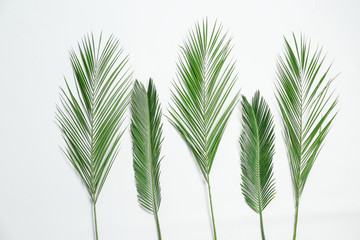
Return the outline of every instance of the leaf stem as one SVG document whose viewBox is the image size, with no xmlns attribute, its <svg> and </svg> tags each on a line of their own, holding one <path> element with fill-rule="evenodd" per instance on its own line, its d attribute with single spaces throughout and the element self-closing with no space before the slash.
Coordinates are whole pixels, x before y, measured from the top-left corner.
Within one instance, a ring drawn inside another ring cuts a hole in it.
<svg viewBox="0 0 360 240">
<path fill-rule="evenodd" d="M 155 215 L 156 224 L 157 228 L 158 238 L 160 240 L 162 239 L 161 234 L 160 226 L 158 216 L 158 214 L 156 210 L 154 215 Z"/>
<path fill-rule="evenodd" d="M 267 239 L 265 238 L 264 227 L 263 223 L 262 210 L 259 211 L 260 219 L 260 226 L 261 230 L 262 240 L 263 240 Z"/>
<path fill-rule="evenodd" d="M 297 227 L 298 217 L 299 201 L 298 199 L 296 202 L 295 218 L 294 225 L 294 227 L 293 240 L 297 239 L 296 238 Z"/>
<path fill-rule="evenodd" d="M 96 207 L 96 203 L 94 202 L 93 201 L 93 206 L 94 218 L 95 234 L 95 240 L 98 240 L 98 236 L 97 221 Z"/>
<path fill-rule="evenodd" d="M 212 199 L 211 193 L 210 182 L 209 177 L 207 183 L 208 187 L 208 191 L 210 204 L 212 219 L 213 233 L 213 235 L 215 240 L 217 240 L 216 230 L 215 223 L 213 208 Z"/>
</svg>

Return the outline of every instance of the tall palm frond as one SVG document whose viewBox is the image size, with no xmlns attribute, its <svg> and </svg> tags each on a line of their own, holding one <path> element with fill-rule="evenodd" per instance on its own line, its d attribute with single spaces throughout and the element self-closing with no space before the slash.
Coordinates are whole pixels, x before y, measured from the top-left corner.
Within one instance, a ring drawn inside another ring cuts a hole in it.
<svg viewBox="0 0 360 240">
<path fill-rule="evenodd" d="M 123 132 L 120 129 L 124 119 L 124 115 L 128 105 L 130 97 L 128 89 L 131 83 L 131 76 L 127 68 L 128 56 L 123 56 L 123 50 L 119 48 L 119 41 L 112 36 L 107 41 L 103 47 L 101 41 L 101 35 L 98 44 L 95 43 L 93 34 L 86 36 L 78 46 L 78 56 L 73 49 L 70 53 L 70 59 L 74 74 L 76 89 L 71 89 L 66 79 L 66 89 L 61 89 L 60 104 L 57 108 L 56 118 L 58 125 L 61 130 L 65 145 L 63 151 L 80 176 L 87 189 L 93 204 L 94 216 L 95 238 L 98 239 L 96 211 L 96 203 L 111 168 L 119 150 L 119 142 Z"/>
<path fill-rule="evenodd" d="M 214 238 L 217 239 L 214 218 L 211 195 L 209 174 L 221 139 L 230 116 L 238 99 L 238 95 L 235 96 L 227 106 L 225 106 L 226 101 L 234 85 L 236 79 L 233 75 L 234 69 L 234 62 L 227 60 L 231 50 L 230 39 L 227 38 L 226 34 L 222 35 L 222 27 L 215 24 L 210 30 L 206 19 L 201 24 L 197 23 L 194 30 L 189 32 L 189 37 L 181 49 L 181 53 L 177 67 L 177 80 L 174 84 L 175 89 L 172 93 L 172 98 L 173 104 L 170 108 L 170 113 L 171 117 L 170 121 L 184 139 L 194 156 L 208 186 L 208 190 L 211 210 Z"/>
<path fill-rule="evenodd" d="M 161 145 L 163 140 L 162 133 L 162 126 L 161 119 L 162 113 L 156 89 L 152 79 L 150 79 L 147 90 L 145 88 L 142 84 L 135 80 L 135 82 L 132 94 L 131 109 L 132 115 L 131 130 L 133 145 L 133 156 L 135 176 L 139 202 L 142 207 L 154 214 L 158 233 L 158 238 L 161 239 L 161 234 L 158 216 L 158 212 L 161 201 L 161 191 L 159 178 L 160 176 L 160 160 Z"/>
<path fill-rule="evenodd" d="M 312 53 L 310 43 L 302 35 L 299 42 L 293 34 L 294 46 L 290 46 L 289 42 L 285 38 L 285 48 L 284 57 L 279 57 L 277 65 L 277 82 L 276 86 L 277 92 L 276 96 L 281 112 L 284 131 L 284 138 L 287 149 L 295 198 L 295 218 L 293 239 L 296 240 L 296 235 L 299 201 L 301 196 L 306 182 L 312 167 L 323 145 L 324 140 L 328 133 L 336 115 L 335 109 L 337 102 L 337 98 L 330 89 L 333 78 L 328 78 L 328 74 L 330 66 L 323 70 L 324 57 L 322 55 L 322 49 L 317 49 Z"/>
<path fill-rule="evenodd" d="M 275 195 L 275 184 L 273 176 L 273 164 L 272 159 L 275 152 L 274 143 L 275 139 L 273 117 L 265 100 L 260 96 L 260 92 L 258 90 L 254 96 L 251 105 L 244 95 L 242 98 L 242 111 L 243 127 L 240 138 L 241 154 L 242 183 L 241 185 L 243 194 L 247 203 L 255 212 L 259 213 L 262 238 L 264 240 L 265 238 L 263 223 L 262 212 L 274 197 Z"/>
</svg>

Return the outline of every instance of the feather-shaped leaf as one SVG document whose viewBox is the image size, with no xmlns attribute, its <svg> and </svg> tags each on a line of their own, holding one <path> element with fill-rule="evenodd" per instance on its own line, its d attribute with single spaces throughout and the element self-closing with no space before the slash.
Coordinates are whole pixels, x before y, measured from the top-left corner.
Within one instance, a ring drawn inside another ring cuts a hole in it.
<svg viewBox="0 0 360 240">
<path fill-rule="evenodd" d="M 242 96 L 242 110 L 243 128 L 240 139 L 241 153 L 242 185 L 241 183 L 243 194 L 247 203 L 254 211 L 258 213 L 264 210 L 269 203 L 275 196 L 275 185 L 273 175 L 273 164 L 272 159 L 275 151 L 274 146 L 274 138 L 275 140 L 273 117 L 267 104 L 258 91 L 254 95 L 251 105 L 247 100 L 246 97 Z"/>
<path fill-rule="evenodd" d="M 159 179 L 160 173 L 160 160 L 161 144 L 163 140 L 162 135 L 162 128 L 161 117 L 162 113 L 156 90 L 152 80 L 150 79 L 147 91 L 144 86 L 136 80 L 135 82 L 132 94 L 131 109 L 132 115 L 131 130 L 133 145 L 133 153 L 135 177 L 138 194 L 138 199 L 141 206 L 151 212 L 156 213 L 159 208 L 161 200 L 161 191 Z"/>
<path fill-rule="evenodd" d="M 288 155 L 292 180 L 294 189 L 296 213 L 295 214 L 294 235 L 293 239 L 296 240 L 296 232 L 298 213 L 299 200 L 312 167 L 324 143 L 324 140 L 328 133 L 336 115 L 335 108 L 337 104 L 338 100 L 330 89 L 331 83 L 334 79 L 327 76 L 331 66 L 323 68 L 324 57 L 322 55 L 322 49 L 311 50 L 310 42 L 305 40 L 303 36 L 300 37 L 300 43 L 293 34 L 293 47 L 285 38 L 285 49 L 283 57 L 279 57 L 277 65 L 277 82 L 276 86 L 277 92 L 276 98 L 280 108 L 284 132 L 283 133 Z"/>
<path fill-rule="evenodd" d="M 75 84 L 75 89 L 71 89 L 66 79 L 66 88 L 61 90 L 61 104 L 57 106 L 57 110 L 56 117 L 58 125 L 61 130 L 65 144 L 63 151 L 82 179 L 94 204 L 95 218 L 95 226 L 96 224 L 96 214 L 95 205 L 117 154 L 119 147 L 119 143 L 122 133 L 120 130 L 129 101 L 130 97 L 128 89 L 130 85 L 131 76 L 128 72 L 127 66 L 128 58 L 122 54 L 123 50 L 119 48 L 119 42 L 112 35 L 108 40 L 103 47 L 101 43 L 101 35 L 98 44 L 95 44 L 94 35 L 87 35 L 78 46 L 78 55 L 73 49 L 70 54 L 70 58 L 74 74 Z"/>
<path fill-rule="evenodd" d="M 161 145 L 163 140 L 162 133 L 162 126 L 161 119 L 162 113 L 156 89 L 152 79 L 150 78 L 147 90 L 145 88 L 140 82 L 136 81 L 135 82 L 132 94 L 131 109 L 132 116 L 131 127 L 131 132 L 133 144 L 133 163 L 135 174 L 136 184 L 138 195 L 138 201 L 143 208 L 153 213 L 155 217 L 158 235 L 159 239 L 161 239 L 161 234 L 158 216 L 158 212 L 161 202 L 160 173 L 160 160 Z"/>
<path fill-rule="evenodd" d="M 221 139 L 230 116 L 233 110 L 238 97 L 236 95 L 226 107 L 226 101 L 229 96 L 236 79 L 233 75 L 234 69 L 234 62 L 226 60 L 231 50 L 230 40 L 226 35 L 222 35 L 222 27 L 216 24 L 209 30 L 207 19 L 202 24 L 196 24 L 195 30 L 190 32 L 188 40 L 181 49 L 181 54 L 177 68 L 177 80 L 174 84 L 175 89 L 172 93 L 173 104 L 170 108 L 171 122 L 187 143 L 193 154 L 205 179 L 207 180 Z"/>
<path fill-rule="evenodd" d="M 289 159 L 291 172 L 295 193 L 295 197 L 299 198 L 304 188 L 307 178 L 316 158 L 318 155 L 335 116 L 334 109 L 337 103 L 337 100 L 330 91 L 330 85 L 333 79 L 328 79 L 329 66 L 322 73 L 324 57 L 322 57 L 322 49 L 317 49 L 312 53 L 310 50 L 310 42 L 307 42 L 302 35 L 299 43 L 293 34 L 294 44 L 293 49 L 285 38 L 285 50 L 283 58 L 279 58 L 277 66 L 277 100 L 281 111 L 284 130 L 284 138 L 287 148 Z"/>
<path fill-rule="evenodd" d="M 217 239 L 216 234 L 209 178 L 210 173 L 216 153 L 230 116 L 235 106 L 238 99 L 238 94 L 227 104 L 227 100 L 235 83 L 236 79 L 233 74 L 234 70 L 234 61 L 227 61 L 231 50 L 230 39 L 224 34 L 222 34 L 222 27 L 215 23 L 213 27 L 209 29 L 207 20 L 201 23 L 196 24 L 195 29 L 189 33 L 189 37 L 181 49 L 181 53 L 177 67 L 177 81 L 173 84 L 175 89 L 172 93 L 172 97 L 173 105 L 170 106 L 170 122 L 177 130 L 186 142 L 195 158 L 204 178 L 207 183 L 211 210 L 214 238 Z"/>
</svg>

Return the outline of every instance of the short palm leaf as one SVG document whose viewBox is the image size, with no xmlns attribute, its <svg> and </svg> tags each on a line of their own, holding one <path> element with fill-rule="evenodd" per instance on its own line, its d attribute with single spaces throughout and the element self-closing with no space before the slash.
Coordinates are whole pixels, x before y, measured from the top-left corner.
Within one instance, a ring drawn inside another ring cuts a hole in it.
<svg viewBox="0 0 360 240">
<path fill-rule="evenodd" d="M 213 27 L 209 29 L 207 20 L 200 24 L 196 24 L 194 31 L 191 31 L 187 40 L 181 50 L 181 54 L 177 68 L 177 80 L 174 84 L 175 89 L 172 93 L 172 98 L 173 104 L 170 108 L 170 113 L 171 117 L 170 121 L 184 139 L 194 156 L 206 182 L 208 182 L 210 202 L 212 207 L 209 180 L 209 175 L 215 156 L 228 121 L 231 114 L 237 101 L 237 94 L 226 107 L 226 103 L 233 87 L 236 79 L 233 74 L 234 70 L 234 62 L 227 60 L 231 50 L 230 39 L 224 34 L 222 34 L 222 28 L 215 23 Z M 215 226 L 213 223 L 215 240 L 216 239 Z"/>
<path fill-rule="evenodd" d="M 277 66 L 277 99 L 281 112 L 284 131 L 284 138 L 287 148 L 296 203 L 296 210 L 298 207 L 299 200 L 312 167 L 316 159 L 319 154 L 336 114 L 334 110 L 337 104 L 337 100 L 330 89 L 330 86 L 333 79 L 329 79 L 328 74 L 330 66 L 323 70 L 324 57 L 322 57 L 322 49 L 317 49 L 313 52 L 311 51 L 310 42 L 306 41 L 302 35 L 299 42 L 293 34 L 294 46 L 292 47 L 286 39 L 284 57 L 279 58 Z M 296 228 L 294 234 L 294 240 L 296 236 Z M 295 224 L 297 223 L 297 210 Z"/>
<path fill-rule="evenodd" d="M 132 94 L 131 107 L 132 117 L 131 126 L 131 130 L 133 145 L 133 160 L 138 197 L 140 205 L 155 215 L 157 225 L 159 240 L 161 236 L 158 218 L 158 212 L 161 200 L 161 192 L 159 179 L 160 175 L 160 157 L 161 145 L 163 140 L 162 135 L 162 126 L 161 119 L 162 113 L 156 89 L 152 80 L 150 79 L 147 91 L 144 86 L 136 80 L 135 82 Z"/>
<path fill-rule="evenodd" d="M 63 151 L 74 167 L 82 179 L 94 204 L 94 209 L 100 193 L 118 152 L 120 139 L 122 134 L 121 127 L 130 97 L 128 91 L 131 75 L 126 67 L 128 60 L 127 56 L 123 57 L 122 53 L 123 49 L 119 49 L 119 42 L 112 35 L 102 48 L 101 37 L 97 45 L 92 34 L 91 36 L 86 36 L 78 47 L 79 54 L 77 55 L 75 51 L 71 51 L 70 58 L 74 74 L 76 90 L 71 89 L 66 80 L 66 89 L 61 89 L 61 104 L 57 108 L 57 121 L 62 133 L 65 144 Z"/>
<path fill-rule="evenodd" d="M 272 159 L 275 151 L 274 146 L 274 138 L 275 140 L 273 117 L 267 104 L 258 91 L 254 95 L 251 105 L 243 95 L 242 100 L 242 122 L 243 127 L 240 138 L 241 154 L 242 184 L 241 184 L 243 194 L 248 205 L 256 212 L 260 214 L 261 231 L 263 239 L 265 239 L 263 228 L 262 212 L 265 208 L 275 196 L 275 185 L 273 175 L 273 164 Z"/>
</svg>

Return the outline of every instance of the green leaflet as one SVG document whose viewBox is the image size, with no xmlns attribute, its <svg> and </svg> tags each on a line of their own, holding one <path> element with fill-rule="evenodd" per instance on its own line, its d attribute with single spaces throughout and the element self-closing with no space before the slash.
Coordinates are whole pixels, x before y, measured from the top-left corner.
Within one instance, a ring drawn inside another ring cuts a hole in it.
<svg viewBox="0 0 360 240">
<path fill-rule="evenodd" d="M 96 203 L 106 179 L 118 152 L 120 139 L 122 135 L 122 131 L 120 131 L 129 100 L 129 88 L 131 80 L 131 74 L 128 73 L 127 65 L 128 57 L 122 54 L 123 50 L 119 48 L 119 42 L 112 35 L 107 41 L 103 47 L 101 43 L 101 35 L 98 44 L 95 44 L 94 35 L 87 35 L 78 46 L 78 55 L 72 50 L 70 54 L 70 58 L 74 74 L 76 90 L 72 90 L 66 81 L 66 89 L 61 89 L 61 93 L 60 97 L 61 103 L 57 108 L 56 116 L 57 122 L 65 142 L 64 153 L 79 174 L 89 193 L 94 209 L 94 220 L 96 239 L 98 238 L 96 211 Z"/>
<path fill-rule="evenodd" d="M 135 82 L 132 94 L 131 109 L 132 116 L 131 127 L 131 132 L 133 144 L 133 159 L 136 183 L 138 195 L 138 200 L 141 206 L 154 214 L 158 232 L 159 239 L 161 239 L 160 227 L 158 217 L 158 212 L 161 201 L 161 191 L 159 178 L 160 176 L 160 160 L 161 145 L 163 140 L 162 135 L 162 128 L 161 117 L 162 113 L 156 90 L 153 82 L 150 78 L 147 91 L 144 86 L 136 80 Z"/>
<path fill-rule="evenodd" d="M 299 202 L 306 182 L 312 167 L 323 145 L 325 138 L 329 131 L 336 114 L 334 110 L 337 104 L 337 100 L 330 91 L 330 86 L 333 79 L 328 78 L 328 74 L 330 66 L 323 69 L 324 56 L 322 58 L 322 49 L 318 49 L 311 51 L 310 41 L 306 41 L 302 35 L 299 42 L 293 34 L 293 48 L 285 38 L 285 47 L 284 56 L 279 58 L 277 65 L 277 82 L 276 86 L 277 92 L 276 97 L 281 111 L 284 134 L 284 138 L 287 149 L 295 198 L 295 218 L 293 239 L 296 240 L 296 234 Z"/>
<path fill-rule="evenodd" d="M 260 220 L 262 239 L 265 239 L 263 225 L 262 212 L 265 208 L 275 196 L 275 185 L 273 175 L 273 164 L 272 159 L 275 152 L 274 143 L 274 138 L 275 140 L 273 117 L 267 104 L 258 91 L 254 95 L 251 105 L 247 100 L 246 97 L 242 96 L 242 125 L 243 127 L 240 138 L 241 154 L 242 186 L 242 192 L 248 205 L 256 212 L 260 214 Z"/>
<path fill-rule="evenodd" d="M 200 24 L 196 24 L 195 29 L 189 33 L 188 39 L 181 48 L 181 53 L 177 67 L 177 80 L 173 85 L 175 90 L 172 93 L 172 104 L 169 111 L 171 116 L 169 120 L 184 139 L 194 156 L 206 182 L 207 182 L 212 216 L 213 230 L 214 239 L 217 239 L 216 234 L 213 210 L 212 205 L 209 174 L 221 139 L 230 116 L 238 99 L 238 94 L 233 98 L 227 106 L 225 104 L 235 83 L 236 77 L 233 76 L 234 68 L 234 62 L 228 61 L 228 57 L 231 51 L 230 40 L 227 36 L 222 34 L 222 27 L 215 23 L 213 27 L 209 29 L 207 20 Z"/>
</svg>

